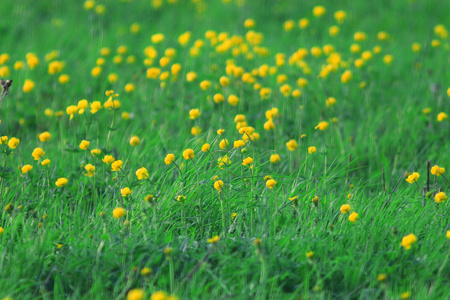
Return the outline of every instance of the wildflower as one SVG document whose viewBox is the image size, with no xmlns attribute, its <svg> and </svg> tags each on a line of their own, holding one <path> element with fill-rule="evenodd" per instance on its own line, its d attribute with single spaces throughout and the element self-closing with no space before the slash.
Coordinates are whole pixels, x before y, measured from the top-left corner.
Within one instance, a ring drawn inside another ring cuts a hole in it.
<svg viewBox="0 0 450 300">
<path fill-rule="evenodd" d="M 407 179 L 405 180 L 411 184 L 415 182 L 419 179 L 420 175 L 418 174 L 420 173 L 414 172 L 410 175 L 409 175 Z"/>
<path fill-rule="evenodd" d="M 94 114 L 99 110 L 102 108 L 101 102 L 99 101 L 93 101 L 90 106 L 91 108 L 90 112 L 93 114 Z"/>
<path fill-rule="evenodd" d="M 142 276 L 145 276 L 149 275 L 152 271 L 152 269 L 148 267 L 144 267 L 140 272 Z"/>
<path fill-rule="evenodd" d="M 218 162 L 218 167 L 221 169 L 223 169 L 224 166 L 231 164 L 231 161 L 227 155 L 226 155 L 222 157 L 219 157 Z"/>
<path fill-rule="evenodd" d="M 151 39 L 152 43 L 156 44 L 159 43 L 163 41 L 165 37 L 164 36 L 162 33 L 157 33 L 153 35 L 152 34 Z"/>
<path fill-rule="evenodd" d="M 316 205 L 317 205 L 320 199 L 317 195 L 313 197 L 311 201 Z"/>
<path fill-rule="evenodd" d="M 349 204 L 345 204 L 341 206 L 340 209 L 341 213 L 345 214 L 349 212 L 351 210 L 351 206 Z"/>
<path fill-rule="evenodd" d="M 186 197 L 183 195 L 178 195 L 176 200 L 181 203 L 184 203 L 186 201 Z"/>
<path fill-rule="evenodd" d="M 28 165 L 24 165 L 21 169 L 22 169 L 22 173 L 25 174 L 32 170 L 33 168 L 31 165 L 27 164 Z"/>
<path fill-rule="evenodd" d="M 92 164 L 88 164 L 84 167 L 85 169 L 88 173 L 84 175 L 91 177 L 95 174 L 95 166 L 92 165 Z"/>
<path fill-rule="evenodd" d="M 38 148 L 40 147 L 33 149 L 32 155 L 34 159 L 35 160 L 39 160 L 43 155 L 44 157 L 45 153 L 42 148 Z"/>
<path fill-rule="evenodd" d="M 225 149 L 227 147 L 229 143 L 227 139 L 222 139 L 219 143 L 220 150 L 221 149 Z"/>
<path fill-rule="evenodd" d="M 123 162 L 121 160 L 118 160 L 114 161 L 111 165 L 112 171 L 118 171 L 122 168 Z"/>
<path fill-rule="evenodd" d="M 270 161 L 272 164 L 279 163 L 281 161 L 281 157 L 277 154 L 272 154 L 270 157 Z"/>
<path fill-rule="evenodd" d="M 380 273 L 377 277 L 377 280 L 381 282 L 385 281 L 387 278 L 387 274 L 383 273 L 381 275 Z"/>
<path fill-rule="evenodd" d="M 192 82 L 192 81 L 196 80 L 197 76 L 198 75 L 194 72 L 188 72 L 186 76 L 186 78 L 188 82 Z"/>
<path fill-rule="evenodd" d="M 32 91 L 34 89 L 35 85 L 35 84 L 32 80 L 26 79 L 23 87 L 23 91 L 24 93 L 28 93 Z"/>
<path fill-rule="evenodd" d="M 117 219 L 122 217 L 126 214 L 126 210 L 124 208 L 118 207 L 113 210 L 113 217 Z"/>
<path fill-rule="evenodd" d="M 354 212 L 350 214 L 349 217 L 349 222 L 350 220 L 353 224 L 357 219 L 358 217 L 358 213 Z"/>
<path fill-rule="evenodd" d="M 145 179 L 149 177 L 149 175 L 147 169 L 143 167 L 142 167 L 135 172 L 137 173 L 135 173 L 139 181 L 140 180 Z"/>
<path fill-rule="evenodd" d="M 175 159 L 175 155 L 171 153 L 169 154 L 167 154 L 164 160 L 165 164 L 168 165 L 172 163 Z"/>
<path fill-rule="evenodd" d="M 214 95 L 213 98 L 214 102 L 216 103 L 220 103 L 224 101 L 224 96 L 220 93 L 218 93 Z"/>
<path fill-rule="evenodd" d="M 446 199 L 447 201 L 447 196 L 444 192 L 440 192 L 435 195 L 435 202 L 437 203 L 441 203 L 445 201 Z"/>
<path fill-rule="evenodd" d="M 17 147 L 18 145 L 19 147 L 20 140 L 15 138 L 16 137 L 14 137 L 10 139 L 8 143 L 8 147 L 12 149 L 16 149 Z M 8 137 L 5 138 L 8 139 Z M 3 141 L 3 136 L 2 139 Z"/>
<path fill-rule="evenodd" d="M 214 182 L 214 188 L 219 191 L 220 191 L 224 185 L 224 182 L 222 180 L 218 180 Z"/>
<path fill-rule="evenodd" d="M 324 121 L 320 122 L 319 122 L 317 126 L 315 127 L 316 131 L 318 129 L 321 131 L 326 130 L 328 128 L 329 124 L 328 122 Z"/>
<path fill-rule="evenodd" d="M 227 100 L 230 105 L 235 106 L 238 104 L 239 100 L 239 98 L 238 97 L 234 95 L 230 95 L 228 98 L 228 100 Z"/>
<path fill-rule="evenodd" d="M 187 149 L 183 151 L 183 158 L 186 160 L 193 159 L 195 157 L 194 152 L 195 151 L 191 149 Z"/>
<path fill-rule="evenodd" d="M 242 165 L 247 166 L 245 165 L 250 165 L 253 161 L 254 160 L 250 157 L 248 157 L 244 159 Z"/>
<path fill-rule="evenodd" d="M 318 5 L 320 6 L 315 6 L 313 9 L 313 14 L 315 17 L 319 17 L 323 16 L 326 12 L 326 8 L 322 6 Z"/>
<path fill-rule="evenodd" d="M 297 142 L 295 140 L 291 139 L 290 141 L 286 143 L 286 145 L 289 151 L 294 151 L 298 146 Z"/>
<path fill-rule="evenodd" d="M 447 114 L 443 112 L 440 112 L 437 117 L 437 121 L 440 122 L 441 122 L 446 119 L 447 119 Z"/>
<path fill-rule="evenodd" d="M 277 183 L 278 182 L 273 179 L 270 179 L 266 181 L 266 186 L 270 189 L 272 189 Z"/>
<path fill-rule="evenodd" d="M 233 148 L 237 148 L 245 146 L 245 142 L 242 140 L 237 140 L 238 141 L 235 141 L 233 146 L 235 147 Z"/>
<path fill-rule="evenodd" d="M 336 104 L 336 99 L 334 97 L 330 97 L 326 99 L 326 106 L 329 107 L 330 107 Z"/>
<path fill-rule="evenodd" d="M 115 159 L 113 156 L 109 155 L 105 155 L 103 159 L 102 160 L 103 162 L 107 164 L 111 164 Z"/>
<path fill-rule="evenodd" d="M 352 77 L 352 72 L 350 70 L 346 70 L 341 76 L 341 82 L 343 83 L 345 83 L 349 82 Z"/>
<path fill-rule="evenodd" d="M 273 119 L 270 119 L 264 123 L 264 129 L 266 130 L 270 130 L 275 129 L 275 125 L 272 120 Z"/>
<path fill-rule="evenodd" d="M 446 234 L 447 239 L 450 239 L 450 230 L 448 230 Z"/>
<path fill-rule="evenodd" d="M 132 146 L 136 146 L 140 144 L 140 140 L 139 137 L 135 136 L 133 136 L 130 140 L 130 145 Z"/>
<path fill-rule="evenodd" d="M 59 178 L 55 183 L 57 187 L 64 187 L 68 182 L 69 181 L 65 178 Z"/>
<path fill-rule="evenodd" d="M 211 86 L 211 82 L 207 80 L 204 80 L 200 82 L 200 87 L 202 90 L 206 90 Z"/>
<path fill-rule="evenodd" d="M 121 194 L 122 197 L 126 197 L 132 193 L 133 192 L 129 189 L 131 188 L 126 187 L 120 190 Z"/>
<path fill-rule="evenodd" d="M 345 19 L 347 16 L 346 12 L 341 10 L 334 12 L 334 17 L 336 21 L 340 24 L 342 24 Z"/>
<path fill-rule="evenodd" d="M 209 239 L 207 239 L 207 242 L 210 244 L 215 244 L 219 242 L 220 238 L 218 235 L 215 236 Z"/>
<path fill-rule="evenodd" d="M 46 166 L 50 164 L 50 159 L 46 159 L 42 161 L 41 164 L 42 166 Z"/>
<path fill-rule="evenodd" d="M 201 115 L 201 113 L 199 109 L 191 109 L 189 112 L 189 118 L 193 120 L 197 118 Z"/>
<path fill-rule="evenodd" d="M 312 146 L 308 148 L 308 153 L 311 154 L 315 153 L 317 150 L 315 146 Z"/>
<path fill-rule="evenodd" d="M 4 232 L 4 230 L 1 226 L 0 229 L 0 237 Z"/>
<path fill-rule="evenodd" d="M 306 257 L 310 259 L 312 259 L 314 255 L 314 252 L 312 251 L 310 251 L 306 253 Z"/>
<path fill-rule="evenodd" d="M 93 156 L 98 155 L 102 152 L 101 151 L 100 149 L 94 149 L 92 150 L 91 151 L 91 155 Z"/>
<path fill-rule="evenodd" d="M 202 146 L 201 151 L 204 152 L 205 152 L 209 151 L 210 147 L 210 144 L 206 143 L 203 145 Z"/>
<path fill-rule="evenodd" d="M 80 146 L 79 144 L 80 149 L 85 150 L 87 150 L 90 144 L 90 142 L 85 140 L 83 140 L 80 144 Z"/>
<path fill-rule="evenodd" d="M 366 40 L 367 37 L 365 33 L 363 32 L 356 32 L 354 35 L 354 40 L 359 42 L 362 41 Z"/>
<path fill-rule="evenodd" d="M 409 250 L 413 244 L 417 241 L 417 237 L 413 234 L 412 233 L 408 235 L 407 235 L 402 238 L 401 246 L 402 246 L 406 249 L 404 250 Z"/>
<path fill-rule="evenodd" d="M 445 173 L 445 168 L 437 166 L 438 165 L 436 165 L 431 168 L 431 174 L 434 175 L 439 176 Z"/>
<path fill-rule="evenodd" d="M 388 54 L 383 57 L 383 61 L 386 65 L 390 65 L 391 64 L 393 60 L 393 56 L 389 54 Z"/>
<path fill-rule="evenodd" d="M 403 299 L 409 299 L 411 295 L 412 294 L 408 291 L 402 293 L 400 298 Z"/>
<path fill-rule="evenodd" d="M 299 20 L 298 24 L 300 29 L 304 29 L 308 27 L 309 23 L 309 20 L 305 18 L 303 18 Z"/>
</svg>

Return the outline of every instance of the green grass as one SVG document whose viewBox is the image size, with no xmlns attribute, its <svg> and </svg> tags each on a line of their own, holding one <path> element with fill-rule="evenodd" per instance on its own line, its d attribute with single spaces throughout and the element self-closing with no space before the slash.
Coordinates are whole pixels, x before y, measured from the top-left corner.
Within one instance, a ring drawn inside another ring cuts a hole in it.
<svg viewBox="0 0 450 300">
<path fill-rule="evenodd" d="M 441 190 L 449 195 L 449 175 L 435 177 L 427 172 L 427 162 L 450 169 L 449 119 L 437 121 L 439 112 L 450 113 L 449 39 L 434 33 L 436 24 L 449 28 L 450 1 L 270 1 L 181 1 L 173 5 L 164 0 L 160 9 L 151 6 L 158 1 L 96 1 L 106 7 L 103 14 L 85 10 L 81 1 L 21 1 L 4 0 L 0 9 L 1 52 L 10 56 L 0 68 L 0 77 L 14 81 L 0 108 L 0 136 L 21 139 L 16 149 L 0 144 L 0 228 L 0 298 L 27 299 L 126 299 L 132 289 L 143 289 L 147 299 L 158 290 L 185 299 L 398 299 L 407 291 L 413 299 L 448 299 L 450 295 L 449 239 L 450 221 L 448 200 L 437 204 L 433 195 Z M 151 35 L 163 32 L 165 40 L 153 46 L 158 53 L 151 66 L 157 68 L 166 48 L 175 48 L 176 54 L 162 71 L 168 71 L 175 62 L 183 67 L 175 79 L 171 74 L 162 87 L 160 79 L 147 79 L 144 49 L 152 44 Z M 329 55 L 315 57 L 310 54 L 303 59 L 311 73 L 287 61 L 297 50 L 332 45 L 343 61 L 326 78 L 317 78 Z M 219 53 L 204 35 L 209 30 L 241 37 L 254 57 L 248 60 L 247 54 Z M 106 90 L 115 90 L 122 107 L 110 111 L 103 108 L 93 115 L 89 108 L 70 119 L 65 109 L 81 100 L 107 102 Z M 244 150 L 233 148 L 233 142 L 243 138 L 236 128 L 235 116 L 242 113 L 261 138 L 247 143 Z M 263 101 L 253 84 L 225 72 L 231 60 L 259 84 L 272 90 L 269 98 Z M 270 53 L 263 57 L 246 39 L 247 30 L 242 23 L 252 17 L 257 24 L 252 30 L 263 34 L 262 46 Z M 50 76 L 45 56 L 54 49 L 60 54 L 52 59 L 65 62 L 62 72 Z M 285 74 L 292 89 L 301 89 L 302 97 L 282 96 L 277 75 Z M 261 65 L 276 66 L 276 53 L 286 54 L 286 64 L 278 67 L 273 75 L 261 76 L 256 72 Z M 112 49 L 98 77 L 90 75 L 103 46 Z M 328 34 L 329 27 L 337 24 L 332 14 L 339 9 L 348 13 L 336 38 Z M 124 161 L 121 171 L 113 172 L 102 160 L 105 154 Z M 267 109 L 278 108 L 274 130 L 264 131 Z M 356 31 L 366 32 L 360 53 L 349 52 Z M 339 208 L 347 203 L 359 217 L 353 224 Z M 418 238 L 409 251 L 401 246 L 402 238 L 412 233 Z M 120 65 L 112 62 L 120 45 L 129 47 Z M 368 49 L 374 56 L 358 69 L 354 62 Z M 39 58 L 39 65 L 31 70 L 26 63 L 26 54 L 32 52 Z M 412 185 L 405 181 L 405 172 L 420 172 L 420 179 Z M 311 12 L 315 5 L 324 5 L 328 13 L 316 19 Z M 205 42 L 196 58 L 189 54 L 196 39 Z M 176 41 L 186 31 L 193 33 L 185 48 Z M 135 172 L 144 166 L 149 173 L 148 179 L 138 180 Z M 36 162 L 30 153 L 39 146 L 46 154 Z M 126 215 L 116 220 L 112 213 L 115 207 L 124 207 Z M 232 163 L 222 168 L 218 167 L 218 159 L 227 154 Z M 351 81 L 342 84 L 340 75 L 346 70 L 352 71 Z M 52 140 L 42 143 L 36 136 L 48 130 Z M 22 90 L 26 78 L 36 83 L 29 93 Z M 189 119 L 189 110 L 199 108 L 202 116 L 194 120 Z M 190 147 L 195 153 L 195 159 L 185 160 L 182 153 Z M 283 28 L 284 21 L 295 20 L 294 30 L 286 32 Z M 175 154 L 175 164 L 165 165 L 164 159 L 169 152 Z M 300 18 L 309 18 L 309 27 L 303 30 L 297 26 Z M 237 107 L 226 103 L 232 93 L 240 98 Z M 289 152 L 285 143 L 294 138 L 299 148 Z M 278 183 L 270 190 L 263 177 L 269 175 Z M 313 129 L 322 120 L 330 125 L 324 132 Z M 61 177 L 69 179 L 67 185 L 59 189 L 54 183 Z M 229 76 L 231 85 L 223 87 L 218 83 L 221 76 Z M 223 93 L 226 101 L 216 104 L 212 99 L 216 93 Z M 87 163 L 95 166 L 95 176 L 85 176 Z M 220 193 L 213 187 L 216 175 L 224 184 Z M 136 35 L 129 32 L 132 23 L 140 23 L 141 30 Z M 330 108 L 325 105 L 326 97 L 335 97 L 338 103 Z M 211 80 L 211 87 L 205 91 L 198 86 L 202 80 Z M 377 33 L 386 30 L 390 39 L 379 42 Z M 247 156 L 253 157 L 253 169 L 241 164 Z M 138 136 L 142 142 L 133 148 L 129 143 L 132 136 Z M 59 74 L 69 74 L 68 84 L 58 83 Z M 282 158 L 277 165 L 268 161 L 275 152 Z M 188 83 L 186 73 L 195 71 L 198 79 Z M 421 195 L 429 175 L 429 198 Z M 308 86 L 298 88 L 297 78 L 307 78 Z M 24 175 L 18 167 L 30 164 L 34 168 Z M 87 151 L 78 148 L 83 139 L 91 142 Z M 387 53 L 394 57 L 391 66 L 382 60 Z M 420 42 L 422 51 L 412 52 L 411 44 Z M 124 92 L 127 82 L 135 84 L 134 92 Z M 133 193 L 122 198 L 121 190 L 128 186 Z M 24 69 L 14 70 L 15 61 L 24 61 Z M 107 81 L 110 73 L 118 74 L 117 83 Z M 191 127 L 200 126 L 202 133 L 194 137 Z M 224 150 L 218 146 L 224 137 L 230 142 Z M 101 148 L 102 154 L 92 157 L 89 150 Z M 153 270 L 147 277 L 140 273 L 145 266 Z M 209 152 L 200 151 L 204 143 L 212 144 Z M 125 62 L 130 54 L 136 58 L 134 64 Z M 387 274 L 384 283 L 376 279 L 379 274 Z M 316 146 L 317 153 L 308 154 L 309 146 Z M 440 47 L 431 47 L 432 40 L 440 40 Z M 146 195 L 154 195 L 154 202 L 145 202 Z M 214 236 L 220 236 L 218 243 L 207 243 Z M 52 160 L 49 166 L 40 165 L 45 158 Z M 177 201 L 179 194 L 186 197 L 184 204 Z M 381 46 L 381 53 L 372 53 L 375 46 Z M 426 106 L 432 110 L 428 115 L 421 112 Z M 46 116 L 45 109 L 53 110 L 53 116 Z M 130 113 L 130 120 L 122 118 L 124 112 Z M 221 128 L 226 132 L 220 137 L 216 131 Z M 319 198 L 318 205 L 312 202 L 314 195 Z M 297 195 L 297 204 L 288 199 Z"/>
</svg>

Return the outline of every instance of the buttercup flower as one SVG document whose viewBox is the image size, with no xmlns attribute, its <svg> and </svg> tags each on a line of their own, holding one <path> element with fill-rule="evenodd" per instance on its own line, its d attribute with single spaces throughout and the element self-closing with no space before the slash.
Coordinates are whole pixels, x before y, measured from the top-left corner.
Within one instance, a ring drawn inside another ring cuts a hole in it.
<svg viewBox="0 0 450 300">
<path fill-rule="evenodd" d="M 311 154 L 315 153 L 317 150 L 315 146 L 312 146 L 308 148 L 308 153 Z"/>
<path fill-rule="evenodd" d="M 420 173 L 414 172 L 410 175 L 409 175 L 407 179 L 405 180 L 411 184 L 415 182 L 419 179 L 420 175 L 418 174 Z"/>
<path fill-rule="evenodd" d="M 114 161 L 111 165 L 112 171 L 118 171 L 122 168 L 123 162 L 121 160 L 118 160 Z"/>
<path fill-rule="evenodd" d="M 441 203 L 445 201 L 446 199 L 447 201 L 447 196 L 444 192 L 440 192 L 435 195 L 435 202 L 437 203 Z"/>
<path fill-rule="evenodd" d="M 210 144 L 206 143 L 203 145 L 202 146 L 201 151 L 204 152 L 205 152 L 209 151 L 210 147 Z"/>
<path fill-rule="evenodd" d="M 434 175 L 439 176 L 445 173 L 445 168 L 437 166 L 438 165 L 436 165 L 431 168 L 431 174 Z"/>
<path fill-rule="evenodd" d="M 149 176 L 148 172 L 146 168 L 143 167 L 141 168 L 136 171 L 136 175 L 139 181 L 140 180 L 145 179 L 149 177 Z"/>
<path fill-rule="evenodd" d="M 183 151 L 183 158 L 186 160 L 193 159 L 195 157 L 194 152 L 195 151 L 191 149 L 187 149 Z"/>
<path fill-rule="evenodd" d="M 88 141 L 84 140 L 80 143 L 79 148 L 83 150 L 87 150 L 90 144 L 90 142 Z"/>
<path fill-rule="evenodd" d="M 224 182 L 222 180 L 218 180 L 214 182 L 214 188 L 219 191 L 220 191 L 224 185 Z"/>
<path fill-rule="evenodd" d="M 340 209 L 341 213 L 345 214 L 349 212 L 351 210 L 351 206 L 347 204 L 345 204 L 341 206 Z"/>
<path fill-rule="evenodd" d="M 168 165 L 172 163 L 175 159 L 175 155 L 171 153 L 169 154 L 167 154 L 164 160 L 165 164 Z"/>
<path fill-rule="evenodd" d="M 132 146 L 136 146 L 140 144 L 140 140 L 139 137 L 135 136 L 133 136 L 130 140 L 130 145 Z"/>
<path fill-rule="evenodd" d="M 113 210 L 113 217 L 117 219 L 122 217 L 126 214 L 126 210 L 120 207 L 118 207 Z"/>
<path fill-rule="evenodd" d="M 111 164 L 115 159 L 113 156 L 109 155 L 105 155 L 103 159 L 102 160 L 103 162 L 107 164 Z"/>
<path fill-rule="evenodd" d="M 8 145 L 11 149 L 14 149 L 19 145 L 20 141 L 20 140 L 14 137 L 13 137 L 9 140 Z"/>
<path fill-rule="evenodd" d="M 350 220 L 353 224 L 355 222 L 358 217 L 358 213 L 354 212 L 352 213 L 351 213 L 349 217 L 349 222 Z"/>
<path fill-rule="evenodd" d="M 40 147 L 33 149 L 32 155 L 34 159 L 35 160 L 39 160 L 43 155 L 44 157 L 45 153 L 42 148 L 38 148 Z"/>
<path fill-rule="evenodd" d="M 21 169 L 23 174 L 25 174 L 32 170 L 33 168 L 31 165 L 27 164 L 28 165 L 24 165 Z"/>
<path fill-rule="evenodd" d="M 266 186 L 270 189 L 272 189 L 277 183 L 278 182 L 273 179 L 270 179 L 266 181 Z"/>
<path fill-rule="evenodd" d="M 319 123 L 315 128 L 316 130 L 319 129 L 321 131 L 326 130 L 328 128 L 329 124 L 328 122 L 324 121 L 320 122 Z"/>
<path fill-rule="evenodd" d="M 57 187 L 64 187 L 68 182 L 69 181 L 65 178 L 59 178 L 55 183 Z"/>
<path fill-rule="evenodd" d="M 281 161 L 281 157 L 277 154 L 272 154 L 270 157 L 270 162 L 273 164 L 277 163 Z"/>
<path fill-rule="evenodd" d="M 292 139 L 291 141 L 290 139 L 290 141 L 286 143 L 286 145 L 289 151 L 294 151 L 298 146 L 297 142 L 296 141 Z"/>
<path fill-rule="evenodd" d="M 247 166 L 245 165 L 250 165 L 253 161 L 254 160 L 250 157 L 248 157 L 244 159 L 242 165 Z"/>
<path fill-rule="evenodd" d="M 403 237 L 402 239 L 401 246 L 402 246 L 406 249 L 404 250 L 409 250 L 413 244 L 417 241 L 417 237 L 413 234 L 412 233 L 408 235 Z"/>
<path fill-rule="evenodd" d="M 121 194 L 122 197 L 126 197 L 132 193 L 133 192 L 129 189 L 131 188 L 126 187 L 120 190 Z"/>
<path fill-rule="evenodd" d="M 51 138 L 51 134 L 47 131 L 45 132 L 44 132 L 40 134 L 39 135 L 39 139 L 41 142 L 45 142 L 50 140 Z"/>
</svg>

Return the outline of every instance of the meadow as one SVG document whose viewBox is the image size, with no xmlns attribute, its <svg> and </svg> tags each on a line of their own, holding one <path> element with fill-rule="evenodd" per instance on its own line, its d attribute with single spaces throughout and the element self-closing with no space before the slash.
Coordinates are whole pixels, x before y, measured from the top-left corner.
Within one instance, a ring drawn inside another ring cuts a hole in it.
<svg viewBox="0 0 450 300">
<path fill-rule="evenodd" d="M 426 0 L 370 1 L 208 0 L 3 0 L 0 9 L 0 121 L 0 299 L 134 299 L 450 299 L 450 212 L 449 208 L 450 128 L 450 37 L 450 1 Z"/>
</svg>

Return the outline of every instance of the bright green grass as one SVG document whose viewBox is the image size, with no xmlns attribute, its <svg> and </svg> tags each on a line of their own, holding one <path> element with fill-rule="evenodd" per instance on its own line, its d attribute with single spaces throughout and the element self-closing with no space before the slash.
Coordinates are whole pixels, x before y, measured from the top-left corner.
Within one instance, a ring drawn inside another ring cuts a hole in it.
<svg viewBox="0 0 450 300">
<path fill-rule="evenodd" d="M 124 299 L 130 289 L 143 288 L 147 298 L 158 289 L 177 295 L 180 299 L 398 299 L 403 292 L 410 292 L 413 299 L 446 299 L 450 297 L 449 240 L 445 237 L 450 225 L 448 201 L 437 205 L 432 197 L 423 198 L 421 190 L 427 180 L 426 160 L 450 170 L 449 120 L 436 121 L 439 112 L 450 114 L 449 39 L 441 39 L 432 31 L 438 23 L 449 29 L 450 1 L 410 1 L 238 1 L 246 4 L 206 1 L 206 10 L 201 14 L 190 0 L 153 9 L 150 1 L 97 1 L 106 6 L 103 16 L 83 9 L 83 1 L 43 0 L 39 1 L 5 0 L 0 5 L 0 52 L 11 55 L 7 64 L 13 84 L 0 109 L 0 136 L 17 137 L 21 143 L 15 150 L 1 144 L 1 185 L 0 252 L 0 296 L 16 299 Z M 278 68 L 277 75 L 262 78 L 254 76 L 257 82 L 272 89 L 272 96 L 263 102 L 253 87 L 232 76 L 229 88 L 218 86 L 228 58 L 249 72 L 263 64 L 275 66 L 275 53 L 284 53 L 287 59 L 300 48 L 321 47 L 331 43 L 348 64 L 320 81 L 317 76 L 327 56 L 304 58 L 313 73 L 304 75 L 301 69 L 287 64 Z M 270 56 L 247 60 L 244 55 L 218 54 L 204 37 L 207 29 L 245 37 L 244 20 L 253 17 L 257 25 L 253 30 L 265 34 L 262 45 L 270 50 Z M 163 32 L 166 40 L 154 46 L 158 53 L 154 66 L 170 46 L 178 52 L 171 62 L 183 65 L 178 80 L 161 89 L 159 80 L 147 79 L 143 49 L 151 44 L 151 35 Z M 106 102 L 105 91 L 111 89 L 120 94 L 121 108 L 113 113 L 103 109 L 93 115 L 88 110 L 70 120 L 65 109 L 81 100 Z M 233 120 L 236 114 L 244 114 L 262 138 L 247 145 L 245 154 L 231 146 L 240 137 Z M 383 49 L 358 70 L 352 62 L 362 56 L 349 51 L 355 31 L 365 31 L 368 40 L 360 43 L 362 52 L 381 45 Z M 49 75 L 45 54 L 57 49 L 71 82 L 60 86 L 55 75 Z M 309 80 L 299 99 L 282 96 L 275 76 L 286 74 L 293 89 L 299 76 Z M 24 60 L 28 51 L 36 54 L 41 62 L 35 69 L 13 70 L 14 61 Z M 114 65 L 112 59 L 119 45 L 126 45 L 137 62 Z M 102 46 L 112 48 L 99 78 L 90 76 Z M 226 103 L 216 104 L 208 98 L 219 92 L 238 95 L 241 101 L 235 108 Z M 348 13 L 337 37 L 329 37 L 327 28 L 336 24 L 333 13 L 341 9 Z M 101 160 L 106 153 L 124 161 L 122 172 L 113 172 Z M 279 108 L 274 131 L 263 130 L 266 109 Z M 338 209 L 346 202 L 360 215 L 353 225 Z M 448 195 L 449 182 L 442 176 L 431 179 L 431 192 L 440 188 Z M 77 147 L 83 139 L 91 141 L 90 149 L 102 148 L 102 156 L 94 157 Z M 198 57 L 189 57 L 189 49 L 198 38 L 206 41 Z M 418 240 L 407 252 L 400 244 L 403 237 L 413 232 Z M 177 44 L 177 37 L 185 31 L 193 32 L 187 48 Z M 327 8 L 327 14 L 319 19 L 312 17 L 312 7 L 321 4 Z M 405 172 L 420 172 L 418 184 L 408 184 L 403 176 Z M 35 147 L 42 147 L 47 154 L 37 163 L 30 154 Z M 174 165 L 164 165 L 164 156 L 173 152 L 182 172 Z M 128 214 L 119 220 L 112 218 L 113 208 L 123 206 Z M 232 163 L 224 169 L 218 168 L 217 159 L 227 153 Z M 195 159 L 184 162 L 181 152 L 189 147 L 195 150 Z M 96 166 L 96 176 L 86 178 L 83 166 L 90 163 Z M 347 68 L 354 73 L 350 82 L 342 85 L 340 76 Z M 37 84 L 31 93 L 21 92 L 26 78 Z M 150 179 L 138 181 L 135 172 L 145 166 Z M 53 135 L 50 141 L 42 144 L 36 136 L 47 130 Z M 278 182 L 274 189 L 268 189 L 263 178 L 269 174 Z M 61 118 L 47 116 L 43 113 L 46 108 L 65 112 Z M 225 183 L 220 195 L 213 187 L 216 174 Z M 298 27 L 298 19 L 308 17 L 311 25 L 302 32 Z M 290 153 L 284 144 L 294 138 L 300 146 Z M 283 31 L 283 22 L 293 19 L 296 27 L 290 32 Z M 323 119 L 331 124 L 325 132 L 313 129 Z M 201 118 L 189 120 L 189 109 L 200 108 Z M 198 88 L 201 80 L 211 80 L 212 86 L 207 92 Z M 254 158 L 254 169 L 240 165 L 248 155 Z M 55 181 L 62 176 L 70 180 L 64 188 L 56 188 Z M 185 80 L 187 71 L 195 71 L 198 79 L 191 84 Z M 337 104 L 331 108 L 324 105 L 327 95 L 337 98 Z M 128 142 L 133 135 L 141 137 L 141 144 L 132 148 Z M 377 41 L 378 31 L 389 32 L 389 41 Z M 191 126 L 200 126 L 203 131 L 198 137 L 190 135 Z M 268 161 L 273 152 L 282 156 L 277 166 Z M 31 164 L 33 169 L 23 176 L 17 166 Z M 134 21 L 142 26 L 135 36 L 128 31 Z M 117 73 L 120 79 L 112 85 L 106 78 L 109 73 Z M 123 90 L 126 83 L 135 83 L 136 91 L 128 94 Z M 391 67 L 382 63 L 384 54 L 394 55 Z M 119 191 L 126 186 L 134 191 L 124 200 Z M 155 205 L 143 201 L 148 193 L 157 196 Z M 410 49 L 415 41 L 423 45 L 419 54 Z M 220 242 L 211 246 L 206 240 L 219 234 Z M 218 144 L 225 137 L 231 144 L 223 151 Z M 211 144 L 211 153 L 200 152 L 205 141 Z M 147 278 L 139 273 L 144 266 L 153 269 Z M 42 167 L 39 162 L 48 157 L 51 161 L 50 167 Z M 135 116 L 128 121 L 120 118 L 123 111 Z M 11 202 L 15 208 L 11 215 L 3 209 Z M 379 283 L 376 276 L 387 273 L 387 281 Z M 441 41 L 441 47 L 430 47 L 433 38 Z M 317 146 L 317 153 L 307 154 L 309 146 Z M 178 195 L 186 196 L 185 204 L 175 201 Z M 316 207 L 311 200 L 316 194 L 321 199 Z M 298 195 L 298 205 L 293 205 L 289 198 Z M 215 132 L 220 128 L 227 130 L 221 138 Z M 421 112 L 426 106 L 432 109 L 428 116 Z M 168 246 L 173 250 L 169 257 L 163 253 Z M 308 251 L 314 251 L 313 259 L 305 257 Z M 259 247 L 254 245 L 255 238 L 263 240 Z M 363 80 L 367 85 L 363 90 L 358 87 Z"/>
</svg>

